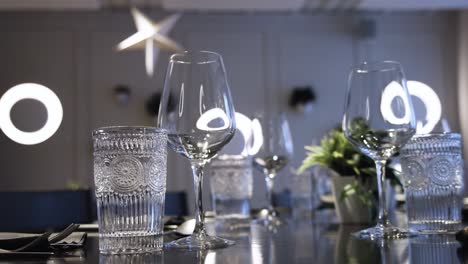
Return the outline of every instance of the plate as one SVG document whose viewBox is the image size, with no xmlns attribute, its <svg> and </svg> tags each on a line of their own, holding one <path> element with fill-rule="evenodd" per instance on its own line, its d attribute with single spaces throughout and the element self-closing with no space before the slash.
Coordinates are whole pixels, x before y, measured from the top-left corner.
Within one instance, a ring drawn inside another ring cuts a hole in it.
<svg viewBox="0 0 468 264">
<path fill-rule="evenodd" d="M 320 200 L 324 203 L 334 204 L 334 196 L 331 194 L 327 195 L 322 195 L 320 198 Z"/>
<path fill-rule="evenodd" d="M 92 223 L 90 224 L 79 224 L 79 226 L 78 230 L 80 231 L 97 232 L 98 230 L 98 224 L 96 223 Z"/>
<path fill-rule="evenodd" d="M 42 259 L 44 260 L 54 256 L 54 252 L 5 252 L 0 250 L 0 259 Z"/>
<path fill-rule="evenodd" d="M 22 246 L 31 242 L 40 236 L 40 234 L 19 233 L 7 232 L 0 232 L 0 250 L 3 249 L 9 250 L 21 247 Z"/>
<path fill-rule="evenodd" d="M 330 194 L 331 195 L 322 195 L 320 198 L 321 202 L 325 203 L 334 204 L 334 196 Z M 403 194 L 396 194 L 395 196 L 395 200 L 399 202 L 405 202 L 405 195 Z M 467 205 L 468 205 L 468 198 L 465 198 L 464 200 L 464 204 Z"/>
<path fill-rule="evenodd" d="M 19 239 L 30 238 L 35 238 L 41 235 L 42 234 L 24 233 L 6 232 L 0 232 L 0 241 L 3 240 Z"/>
<path fill-rule="evenodd" d="M 401 193 L 397 193 L 399 194 L 395 194 L 395 200 L 398 202 L 405 202 L 405 194 Z"/>
</svg>

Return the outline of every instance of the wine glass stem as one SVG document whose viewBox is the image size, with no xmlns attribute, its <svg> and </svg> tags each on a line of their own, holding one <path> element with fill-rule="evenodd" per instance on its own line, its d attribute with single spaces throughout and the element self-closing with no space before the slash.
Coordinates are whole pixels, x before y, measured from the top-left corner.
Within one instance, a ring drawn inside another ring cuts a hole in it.
<svg viewBox="0 0 468 264">
<path fill-rule="evenodd" d="M 377 225 L 386 227 L 385 226 L 389 225 L 388 220 L 388 214 L 386 206 L 386 195 L 385 174 L 386 160 L 376 160 L 375 163 L 376 163 L 377 181 L 378 188 L 379 202 L 379 207 Z"/>
<path fill-rule="evenodd" d="M 194 231 L 194 235 L 202 236 L 206 236 L 205 226 L 203 204 L 203 196 L 202 194 L 203 176 L 205 162 L 193 162 L 191 165 L 193 173 L 194 181 L 195 205 L 195 217 L 196 223 Z"/>
<path fill-rule="evenodd" d="M 275 215 L 275 212 L 273 207 L 272 194 L 274 183 L 275 174 L 269 174 L 265 177 L 266 187 L 266 196 L 268 204 L 268 210 L 271 215 Z"/>
</svg>

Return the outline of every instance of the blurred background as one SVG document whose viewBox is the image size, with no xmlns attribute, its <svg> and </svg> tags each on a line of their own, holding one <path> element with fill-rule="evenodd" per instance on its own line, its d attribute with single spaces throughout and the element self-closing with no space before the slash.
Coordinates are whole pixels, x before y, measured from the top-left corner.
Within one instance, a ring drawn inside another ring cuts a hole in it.
<svg viewBox="0 0 468 264">
<path fill-rule="evenodd" d="M 115 45 L 137 31 L 129 9 L 134 5 L 155 22 L 179 11 L 182 15 L 168 36 L 188 50 L 209 50 L 218 52 L 223 56 L 236 110 L 249 117 L 260 110 L 285 112 L 289 120 L 295 148 L 294 158 L 290 165 L 296 168 L 305 157 L 304 146 L 319 142 L 328 131 L 340 124 L 349 70 L 354 65 L 366 60 L 395 60 L 402 63 L 408 80 L 417 80 L 432 87 L 441 100 L 443 115 L 453 132 L 468 133 L 467 115 L 468 71 L 468 10 L 468 2 L 460 0 L 389 1 L 377 0 L 245 0 L 241 1 L 219 0 L 73 0 L 0 0 L 0 95 L 18 83 L 33 82 L 48 86 L 60 98 L 64 113 L 60 128 L 49 140 L 36 145 L 20 145 L 0 132 L 0 191 L 37 190 L 55 190 L 93 187 L 92 152 L 91 131 L 97 127 L 113 125 L 137 125 L 154 126 L 156 117 L 147 108 L 148 101 L 156 94 L 162 92 L 165 74 L 170 53 L 161 50 L 156 60 L 153 77 L 146 74 L 144 49 L 118 52 Z M 11 119 L 18 128 L 25 131 L 35 131 L 43 126 L 47 118 L 46 108 L 37 101 L 27 99 L 16 103 L 11 112 Z M 168 191 L 187 191 L 191 202 L 193 194 L 193 181 L 188 162 L 170 151 L 167 184 Z M 314 93 L 310 111 L 300 112 L 288 104 L 293 91 L 305 87 Z M 253 208 L 264 205 L 264 178 L 259 174 L 254 177 Z M 289 170 L 282 170 L 275 187 L 279 190 L 287 186 Z M 416 101 L 421 116 L 425 115 L 425 109 Z"/>
</svg>

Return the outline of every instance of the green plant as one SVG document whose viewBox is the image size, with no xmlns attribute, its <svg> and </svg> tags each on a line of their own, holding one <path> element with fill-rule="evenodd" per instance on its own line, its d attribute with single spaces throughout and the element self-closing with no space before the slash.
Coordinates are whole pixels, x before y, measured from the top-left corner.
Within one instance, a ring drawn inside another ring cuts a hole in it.
<svg viewBox="0 0 468 264">
<path fill-rule="evenodd" d="M 306 146 L 307 156 L 303 161 L 298 171 L 300 173 L 313 166 L 319 165 L 331 169 L 341 176 L 352 176 L 356 177 L 356 181 L 351 184 L 345 186 L 341 194 L 341 200 L 351 195 L 356 195 L 365 205 L 372 206 L 372 197 L 374 197 L 376 173 L 374 161 L 357 150 L 346 138 L 342 130 L 337 128 L 330 131 L 321 141 L 320 146 Z M 395 171 L 387 166 L 386 171 L 387 178 L 396 180 Z"/>
<path fill-rule="evenodd" d="M 74 191 L 87 188 L 83 185 L 79 182 L 81 181 L 71 179 L 66 182 L 66 189 Z"/>
<path fill-rule="evenodd" d="M 375 166 L 373 160 L 359 152 L 345 137 L 341 129 L 332 129 L 321 141 L 320 146 L 306 146 L 307 155 L 299 169 L 300 173 L 313 166 L 318 165 L 331 169 L 342 176 L 350 176 L 354 175 L 361 178 L 366 178 L 375 175 Z"/>
</svg>

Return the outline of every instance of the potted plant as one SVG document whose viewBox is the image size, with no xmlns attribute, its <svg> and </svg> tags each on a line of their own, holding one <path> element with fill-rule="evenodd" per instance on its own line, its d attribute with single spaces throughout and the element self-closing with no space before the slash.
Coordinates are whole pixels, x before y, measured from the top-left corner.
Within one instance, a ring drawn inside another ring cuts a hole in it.
<svg viewBox="0 0 468 264">
<path fill-rule="evenodd" d="M 298 171 L 300 173 L 313 166 L 317 165 L 328 168 L 331 172 L 332 190 L 335 200 L 335 208 L 339 221 L 343 223 L 368 223 L 371 221 L 372 211 L 377 203 L 376 178 L 375 166 L 373 160 L 363 154 L 354 147 L 346 138 L 341 129 L 337 128 L 330 131 L 321 141 L 320 146 L 306 146 L 307 156 L 303 161 Z M 388 179 L 396 179 L 394 170 L 387 166 L 386 174 Z"/>
</svg>

